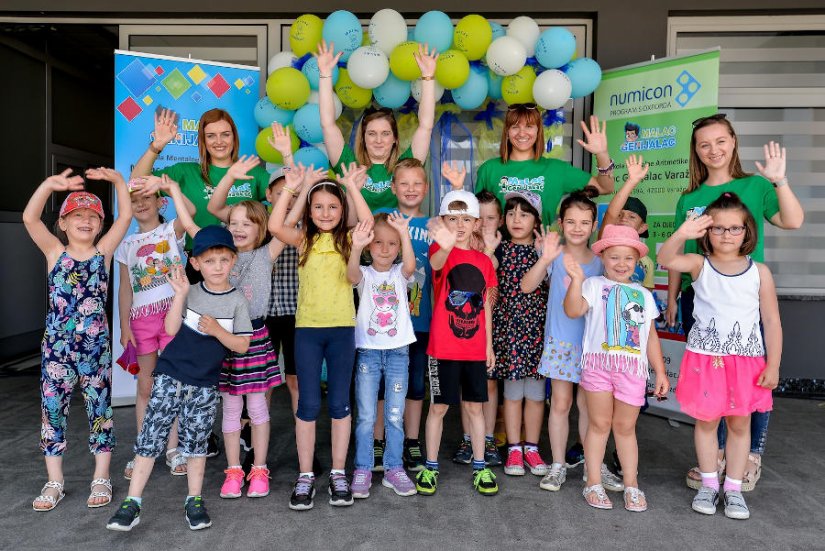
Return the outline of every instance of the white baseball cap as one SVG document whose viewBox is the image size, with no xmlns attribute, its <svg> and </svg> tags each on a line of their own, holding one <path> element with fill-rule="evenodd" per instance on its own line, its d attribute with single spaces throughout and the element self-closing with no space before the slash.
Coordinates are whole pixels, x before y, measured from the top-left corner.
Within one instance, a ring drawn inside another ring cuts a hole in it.
<svg viewBox="0 0 825 551">
<path fill-rule="evenodd" d="M 439 212 L 439 216 L 450 215 L 468 215 L 476 218 L 480 218 L 480 209 L 478 200 L 471 192 L 464 190 L 452 190 L 445 195 L 442 199 Z M 467 209 L 450 209 L 449 205 L 454 202 L 462 202 L 467 205 Z"/>
</svg>

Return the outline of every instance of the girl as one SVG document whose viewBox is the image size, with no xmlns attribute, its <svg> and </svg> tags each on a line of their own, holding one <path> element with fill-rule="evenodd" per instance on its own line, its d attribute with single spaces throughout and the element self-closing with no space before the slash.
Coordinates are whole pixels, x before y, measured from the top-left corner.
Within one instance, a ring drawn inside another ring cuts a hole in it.
<svg viewBox="0 0 825 551">
<path fill-rule="evenodd" d="M 659 341 L 653 321 L 658 313 L 652 294 L 642 286 L 629 282 L 639 258 L 649 250 L 632 227 L 607 224 L 600 240 L 593 244 L 592 251 L 602 257 L 604 276 L 585 277 L 584 269 L 571 254 L 564 257 L 564 266 L 571 280 L 563 302 L 564 312 L 571 318 L 586 316 L 581 365 L 581 386 L 585 391 L 589 420 L 584 445 L 587 482 L 582 494 L 590 506 L 601 509 L 610 509 L 614 506 L 604 491 L 601 473 L 607 440 L 612 428 L 624 475 L 624 507 L 630 512 L 641 512 L 647 509 L 646 497 L 637 484 L 638 451 L 635 427 L 640 408 L 644 404 L 648 366 L 652 366 L 656 376 L 655 395 L 664 396 L 669 388 Z"/>
<path fill-rule="evenodd" d="M 682 411 L 696 418 L 695 441 L 702 485 L 693 500 L 692 509 L 703 514 L 714 514 L 719 500 L 719 483 L 716 467 L 717 440 L 715 436 L 721 417 L 725 418 L 729 434 L 725 447 L 726 471 L 724 486 L 725 517 L 736 519 L 749 519 L 749 511 L 741 493 L 742 480 L 746 467 L 750 442 L 750 416 L 754 411 L 766 412 L 772 409 L 771 390 L 777 386 L 782 348 L 782 333 L 775 287 L 770 270 L 763 264 L 754 262 L 749 255 L 756 249 L 757 227 L 753 216 L 736 194 L 725 192 L 708 206 L 703 215 L 686 220 L 661 248 L 658 260 L 669 269 L 688 274 L 693 278 L 695 323 L 689 333 L 676 393 Z M 697 239 L 703 254 L 682 254 L 686 241 Z M 764 326 L 764 345 L 759 321 Z"/>
<path fill-rule="evenodd" d="M 541 357 L 541 345 L 543 338 L 541 315 L 547 302 L 547 285 L 543 281 L 530 293 L 523 293 L 520 287 L 522 277 L 536 263 L 538 256 L 534 243 L 537 228 L 541 228 L 541 199 L 535 193 L 519 191 L 506 193 L 504 213 L 506 236 L 495 252 L 499 285 L 496 303 L 493 312 L 493 343 L 496 359 L 493 377 L 504 380 L 504 417 L 509 451 L 504 466 L 504 474 L 524 476 L 526 465 L 535 476 L 547 475 L 547 466 L 537 450 L 544 408 L 545 381 L 537 372 Z M 524 421 L 526 439 L 522 447 L 521 438 L 522 417 Z"/>
<path fill-rule="evenodd" d="M 391 109 L 385 108 L 376 109 L 369 107 L 365 112 L 357 130 L 355 152 L 347 144 L 340 129 L 336 124 L 334 112 L 332 72 L 343 52 L 334 53 L 334 44 L 321 41 L 316 55 L 319 69 L 319 107 L 325 147 L 331 164 L 338 175 L 344 176 L 343 169 L 354 162 L 366 167 L 368 176 L 361 192 L 372 212 L 380 208 L 397 208 L 398 202 L 391 189 L 392 175 L 396 162 L 402 158 L 414 157 L 425 163 L 428 159 L 430 140 L 434 123 L 435 107 L 435 86 L 434 75 L 438 54 L 422 44 L 415 58 L 422 75 L 422 96 L 418 113 L 418 127 L 413 135 L 410 147 L 401 152 L 396 121 Z"/>
<path fill-rule="evenodd" d="M 170 185 L 178 185 L 173 180 L 150 177 L 133 179 L 128 183 L 133 215 L 138 227 L 138 232 L 127 237 L 116 250 L 115 257 L 120 269 L 118 304 L 120 316 L 121 342 L 125 349 L 128 342 L 136 348 L 139 367 L 136 402 L 136 420 L 139 434 L 150 395 L 158 355 L 173 338 L 165 333 L 164 322 L 175 292 L 165 276 L 175 267 L 181 264 L 184 245 L 185 228 L 180 218 L 166 223 L 158 213 L 164 202 L 157 193 L 144 194 L 144 186 L 157 187 L 168 193 Z M 177 424 L 173 424 L 167 445 L 166 460 L 172 475 L 186 475 L 186 460 L 177 448 Z M 126 463 L 123 477 L 130 481 L 134 465 L 134 458 Z M 190 216 L 194 214 L 194 205 L 185 198 L 185 207 Z"/>
<path fill-rule="evenodd" d="M 110 181 L 116 189 L 118 213 L 111 228 L 97 241 L 103 228 L 104 214 L 101 199 L 83 190 L 83 177 L 71 175 L 71 169 L 50 177 L 40 184 L 24 210 L 23 222 L 34 243 L 45 255 L 48 267 L 49 305 L 42 344 L 41 380 L 40 384 L 42 419 L 40 446 L 44 454 L 49 479 L 33 503 L 34 511 L 50 511 L 65 497 L 62 457 L 66 447 L 65 436 L 69 406 L 74 386 L 79 384 L 84 397 L 90 427 L 89 448 L 95 456 L 95 471 L 87 504 L 91 509 L 111 503 L 112 493 L 109 469 L 114 440 L 111 401 L 111 359 L 108 324 L 105 307 L 108 288 L 108 268 L 117 245 L 126 233 L 131 219 L 131 205 L 126 183 L 117 171 L 106 168 L 86 170 L 87 179 Z M 70 191 L 59 211 L 58 227 L 66 235 L 66 245 L 48 230 L 40 216 L 52 193 Z"/>
<path fill-rule="evenodd" d="M 290 508 L 296 510 L 312 509 L 313 504 L 315 477 L 312 469 L 315 440 L 315 424 L 320 408 L 320 379 L 322 364 L 326 359 L 328 373 L 328 406 L 332 423 L 332 467 L 329 479 L 330 504 L 336 506 L 350 506 L 354 500 L 344 471 L 350 434 L 350 413 L 349 394 L 355 355 L 354 331 L 355 315 L 351 285 L 347 278 L 346 267 L 351 248 L 349 233 L 348 199 L 354 204 L 358 221 L 371 220 L 372 216 L 359 190 L 366 177 L 366 169 L 352 165 L 344 170 L 346 191 L 335 180 L 312 181 L 303 166 L 289 168 L 286 185 L 276 204 L 269 222 L 269 229 L 277 239 L 299 248 L 299 284 L 295 343 L 299 396 L 296 417 L 296 438 L 300 467 L 300 472 L 290 499 Z M 310 184 L 307 209 L 303 214 L 301 226 L 288 225 L 285 219 L 290 195 L 297 195 L 302 187 Z"/>
<path fill-rule="evenodd" d="M 736 193 L 748 209 L 758 220 L 755 246 L 752 256 L 756 262 L 764 262 L 764 220 L 781 229 L 798 229 L 804 221 L 804 212 L 797 198 L 788 184 L 786 173 L 786 150 L 773 141 L 764 146 L 764 164 L 756 163 L 759 176 L 744 172 L 739 158 L 737 137 L 733 127 L 723 113 L 694 120 L 690 151 L 690 184 L 677 203 L 674 227 L 678 228 L 690 216 L 701 215 L 709 204 L 726 192 Z M 676 322 L 677 300 L 681 292 L 680 303 L 685 334 L 689 334 L 693 321 L 693 291 L 689 274 L 671 270 L 668 279 L 668 304 L 666 315 L 668 324 L 674 326 Z M 764 452 L 770 413 L 753 412 L 751 451 L 744 477 L 743 491 L 752 491 L 761 474 L 761 459 Z M 689 487 L 698 489 L 702 483 L 698 468 L 689 470 L 686 481 Z M 723 450 L 725 446 L 725 423 L 721 422 L 719 434 L 719 473 L 723 470 Z M 685 253 L 699 253 L 697 241 L 691 240 L 686 243 Z"/>
<path fill-rule="evenodd" d="M 376 216 L 374 225 L 368 220 L 359 223 L 352 235 L 352 246 L 347 271 L 350 282 L 358 287 L 360 297 L 355 334 L 357 353 L 356 396 L 358 407 L 355 465 L 352 486 L 353 498 L 369 498 L 374 460 L 373 453 L 373 433 L 380 380 L 384 379 L 385 395 L 383 399 L 386 441 L 383 456 L 383 485 L 392 489 L 400 496 L 416 495 L 416 488 L 404 470 L 402 455 L 404 434 L 403 419 L 408 382 L 409 346 L 415 340 L 407 297 L 407 285 L 414 281 L 413 277 L 416 267 L 415 256 L 409 231 L 409 218 L 397 213 L 388 215 L 383 213 Z M 370 266 L 360 266 L 361 252 L 368 247 Z M 401 253 L 401 264 L 395 263 Z"/>
</svg>

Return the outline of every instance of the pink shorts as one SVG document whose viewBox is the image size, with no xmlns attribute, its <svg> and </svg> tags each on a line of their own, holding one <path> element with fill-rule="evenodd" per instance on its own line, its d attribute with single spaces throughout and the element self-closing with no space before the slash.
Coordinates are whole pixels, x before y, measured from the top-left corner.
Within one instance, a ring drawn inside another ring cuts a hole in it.
<svg viewBox="0 0 825 551">
<path fill-rule="evenodd" d="M 620 371 L 598 368 L 582 369 L 580 387 L 589 392 L 611 392 L 616 399 L 632 406 L 640 407 L 645 404 L 646 379 L 637 375 L 634 370 Z"/>
<path fill-rule="evenodd" d="M 163 350 L 173 337 L 166 333 L 164 323 L 167 312 L 166 311 L 139 317 L 130 320 L 130 326 L 136 342 L 137 355 L 145 355 Z"/>
</svg>

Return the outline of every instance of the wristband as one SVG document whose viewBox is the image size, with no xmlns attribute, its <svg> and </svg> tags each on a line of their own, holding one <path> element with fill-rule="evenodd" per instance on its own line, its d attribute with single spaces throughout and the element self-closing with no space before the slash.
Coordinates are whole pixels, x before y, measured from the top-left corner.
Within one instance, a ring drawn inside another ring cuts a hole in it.
<svg viewBox="0 0 825 551">
<path fill-rule="evenodd" d="M 604 168 L 600 167 L 597 167 L 597 168 L 599 175 L 606 175 L 612 171 L 614 170 L 615 164 L 612 158 L 611 158 L 608 166 Z"/>
<path fill-rule="evenodd" d="M 777 188 L 783 187 L 788 185 L 788 181 L 787 177 L 783 177 L 783 178 L 776 182 L 772 182 L 773 186 Z"/>
<path fill-rule="evenodd" d="M 319 78 L 331 78 L 331 75 L 320 75 L 319 73 Z"/>
<path fill-rule="evenodd" d="M 286 192 L 293 196 L 297 196 L 297 191 L 294 189 L 284 186 L 282 189 Z"/>
<path fill-rule="evenodd" d="M 494 249 L 486 248 L 484 250 L 484 254 L 489 256 L 495 253 L 495 251 Z"/>
<path fill-rule="evenodd" d="M 149 146 L 149 150 L 156 154 L 156 155 L 160 155 L 162 152 L 163 147 L 159 149 L 154 146 L 153 142 L 150 142 Z"/>
<path fill-rule="evenodd" d="M 434 80 L 434 76 L 433 75 L 425 76 L 422 75 L 421 79 L 424 81 L 430 81 Z"/>
</svg>

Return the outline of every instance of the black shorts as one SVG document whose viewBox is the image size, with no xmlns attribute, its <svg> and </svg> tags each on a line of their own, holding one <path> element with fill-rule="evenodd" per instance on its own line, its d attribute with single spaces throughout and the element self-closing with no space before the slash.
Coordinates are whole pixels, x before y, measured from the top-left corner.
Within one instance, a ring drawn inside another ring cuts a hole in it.
<svg viewBox="0 0 825 551">
<path fill-rule="evenodd" d="M 434 358 L 429 358 L 429 375 L 431 398 L 432 403 L 448 405 L 459 405 L 462 400 L 469 402 L 484 402 L 488 401 L 486 361 L 439 360 Z"/>
<path fill-rule="evenodd" d="M 284 316 L 266 317 L 265 322 L 271 340 L 276 353 L 281 350 L 282 352 L 285 375 L 296 375 L 295 356 L 295 315 L 288 315 Z"/>
</svg>

